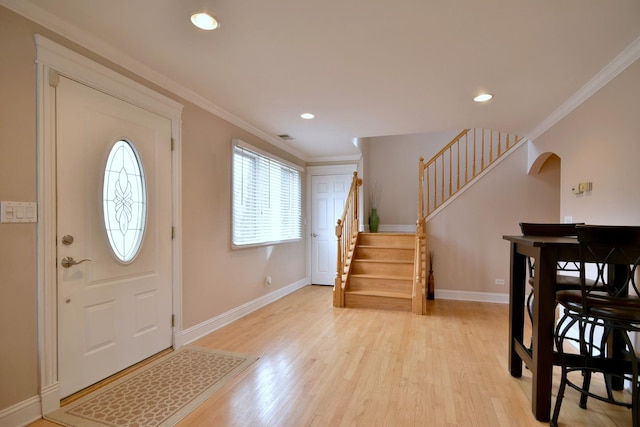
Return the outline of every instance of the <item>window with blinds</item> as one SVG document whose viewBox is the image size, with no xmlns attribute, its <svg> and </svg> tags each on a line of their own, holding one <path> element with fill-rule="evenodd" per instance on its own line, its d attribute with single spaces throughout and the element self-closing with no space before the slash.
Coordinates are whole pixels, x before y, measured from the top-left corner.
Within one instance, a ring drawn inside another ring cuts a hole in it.
<svg viewBox="0 0 640 427">
<path fill-rule="evenodd" d="M 232 247 L 241 247 L 281 243 L 301 239 L 302 227 L 302 213 L 301 168 L 287 162 L 240 141 L 234 140 L 232 150 Z"/>
</svg>

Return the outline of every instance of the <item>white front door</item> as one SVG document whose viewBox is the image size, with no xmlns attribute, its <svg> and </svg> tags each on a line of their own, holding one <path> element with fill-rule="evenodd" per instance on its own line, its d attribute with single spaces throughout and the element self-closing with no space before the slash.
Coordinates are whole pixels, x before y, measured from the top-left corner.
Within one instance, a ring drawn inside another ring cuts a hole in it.
<svg viewBox="0 0 640 427">
<path fill-rule="evenodd" d="M 172 251 L 171 120 L 61 76 L 56 91 L 57 251 L 58 336 L 58 376 L 62 398 L 140 361 L 172 345 Z"/>
<path fill-rule="evenodd" d="M 327 285 L 334 285 L 336 273 L 337 255 L 337 242 L 335 231 L 337 221 L 342 215 L 345 201 L 354 175 L 315 175 L 311 177 L 312 223 L 311 231 L 312 244 L 312 274 L 311 280 L 312 284 Z"/>
</svg>

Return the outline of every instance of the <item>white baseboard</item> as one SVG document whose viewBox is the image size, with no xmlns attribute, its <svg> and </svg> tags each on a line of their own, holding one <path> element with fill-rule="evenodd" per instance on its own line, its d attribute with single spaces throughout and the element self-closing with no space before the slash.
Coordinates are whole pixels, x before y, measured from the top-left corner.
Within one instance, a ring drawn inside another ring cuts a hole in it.
<svg viewBox="0 0 640 427">
<path fill-rule="evenodd" d="M 58 382 L 56 382 L 49 386 L 42 389 L 40 394 L 41 400 L 42 413 L 47 414 L 55 410 L 59 409 L 60 405 L 60 386 Z"/>
<path fill-rule="evenodd" d="M 175 348 L 179 348 L 196 340 L 222 327 L 251 313 L 299 289 L 310 284 L 310 277 L 306 278 L 277 290 L 219 315 L 192 327 L 177 333 L 174 338 Z"/>
<path fill-rule="evenodd" d="M 41 418 L 41 408 L 40 399 L 37 395 L 22 402 L 0 411 L 0 427 L 20 427 L 25 426 Z"/>
<path fill-rule="evenodd" d="M 498 293 L 480 292 L 449 290 L 439 290 L 435 289 L 435 299 L 441 299 L 466 301 L 483 302 L 492 303 L 509 304 L 509 294 Z"/>
<path fill-rule="evenodd" d="M 301 288 L 310 284 L 310 278 L 308 277 L 284 287 L 226 312 L 206 321 L 180 332 L 175 335 L 175 347 L 179 348 L 196 340 L 277 300 Z M 57 385 L 47 392 L 43 391 L 42 400 L 38 395 L 13 406 L 0 411 L 0 427 L 8 427 L 25 426 L 41 417 L 43 409 L 46 413 L 57 408 L 59 401 L 57 397 Z M 509 304 L 509 294 L 448 290 L 436 290 L 435 299 L 441 299 Z M 392 230 L 396 232 L 406 232 L 397 230 Z M 46 396 L 52 396 L 51 400 Z"/>
<path fill-rule="evenodd" d="M 235 308 L 200 324 L 178 333 L 174 337 L 177 348 L 194 341 L 226 325 L 299 289 L 310 284 L 310 278 L 307 277 L 299 281 L 279 289 L 264 296 Z M 42 397 L 35 396 L 8 408 L 0 410 L 0 427 L 20 427 L 25 426 L 41 418 L 43 413 L 51 412 L 59 407 L 58 384 L 55 384 L 42 392 Z"/>
</svg>

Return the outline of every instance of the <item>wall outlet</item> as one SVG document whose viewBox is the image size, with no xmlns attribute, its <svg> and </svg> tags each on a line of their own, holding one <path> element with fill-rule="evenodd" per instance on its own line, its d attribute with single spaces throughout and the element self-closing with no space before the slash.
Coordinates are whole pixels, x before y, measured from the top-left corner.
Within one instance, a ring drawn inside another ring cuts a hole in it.
<svg viewBox="0 0 640 427">
<path fill-rule="evenodd" d="M 265 279 L 265 284 L 266 286 L 270 286 L 272 283 L 272 278 L 269 276 L 268 275 Z"/>
<path fill-rule="evenodd" d="M 505 279 L 496 279 L 495 282 L 496 285 L 505 285 Z"/>
</svg>

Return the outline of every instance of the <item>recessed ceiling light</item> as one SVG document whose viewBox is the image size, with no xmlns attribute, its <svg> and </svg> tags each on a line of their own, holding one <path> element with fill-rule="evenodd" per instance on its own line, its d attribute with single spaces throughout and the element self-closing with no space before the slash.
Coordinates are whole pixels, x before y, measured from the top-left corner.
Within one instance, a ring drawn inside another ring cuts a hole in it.
<svg viewBox="0 0 640 427">
<path fill-rule="evenodd" d="M 213 30 L 219 27 L 220 23 L 212 16 L 206 13 L 202 12 L 200 13 L 195 13 L 191 15 L 191 22 L 197 27 L 204 30 Z"/>
<path fill-rule="evenodd" d="M 314 114 L 310 113 L 303 113 L 299 116 L 302 118 L 308 120 L 312 119 L 316 116 Z"/>
<path fill-rule="evenodd" d="M 485 93 L 478 95 L 472 99 L 476 102 L 484 102 L 488 101 L 493 98 L 493 95 L 488 93 Z"/>
</svg>

